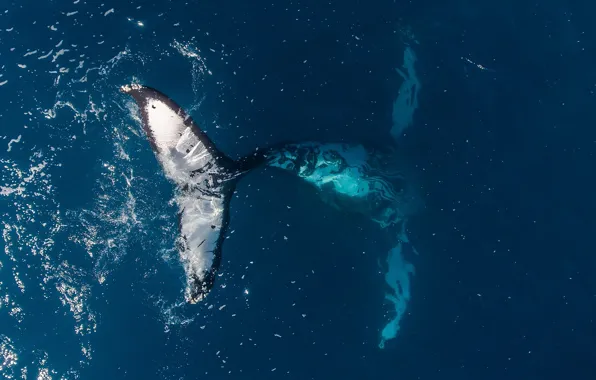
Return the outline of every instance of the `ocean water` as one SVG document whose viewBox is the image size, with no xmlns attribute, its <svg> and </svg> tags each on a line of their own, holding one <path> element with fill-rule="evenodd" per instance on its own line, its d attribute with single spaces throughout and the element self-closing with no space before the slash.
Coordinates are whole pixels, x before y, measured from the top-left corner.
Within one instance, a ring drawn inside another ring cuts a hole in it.
<svg viewBox="0 0 596 380">
<path fill-rule="evenodd" d="M 0 258 L 0 374 L 7 379 L 196 379 L 381 379 L 592 379 L 596 374 L 596 259 L 594 255 L 594 133 L 595 33 L 590 2 L 520 2 L 358 1 L 226 2 L 204 1 L 130 2 L 69 0 L 4 2 L 0 7 L 0 208 L 2 235 Z M 398 243 L 363 215 L 328 205 L 314 187 L 289 175 L 265 169 L 255 171 L 239 182 L 231 207 L 231 219 L 217 284 L 205 301 L 195 306 L 184 303 L 184 275 L 176 249 L 177 223 L 174 187 L 165 177 L 140 127 L 136 107 L 118 88 L 133 81 L 155 87 L 177 101 L 227 154 L 236 159 L 258 148 L 289 140 L 357 143 L 392 152 L 394 170 L 401 172 L 417 195 Z"/>
</svg>

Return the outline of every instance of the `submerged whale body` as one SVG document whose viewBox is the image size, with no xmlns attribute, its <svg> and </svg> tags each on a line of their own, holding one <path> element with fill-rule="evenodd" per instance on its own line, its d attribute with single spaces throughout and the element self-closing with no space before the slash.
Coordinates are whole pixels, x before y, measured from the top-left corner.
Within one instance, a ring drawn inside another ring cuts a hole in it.
<svg viewBox="0 0 596 380">
<path fill-rule="evenodd" d="M 347 144 L 343 143 L 325 144 L 314 142 L 294 143 L 265 151 L 266 165 L 287 170 L 309 183 L 318 189 L 324 201 L 338 208 L 364 214 L 383 228 L 395 225 L 403 221 L 407 209 L 403 206 L 413 202 L 405 198 L 411 198 L 404 178 L 399 174 L 390 174 L 387 170 L 382 170 L 384 155 L 366 149 L 361 145 Z"/>
<path fill-rule="evenodd" d="M 405 189 L 393 186 L 387 179 L 392 176 L 399 183 L 401 179 L 399 175 L 389 176 L 378 169 L 378 156 L 358 145 L 307 142 L 257 150 L 254 154 L 235 161 L 220 152 L 209 138 L 179 106 L 163 93 L 149 87 L 135 84 L 122 86 L 121 91 L 132 96 L 140 110 L 142 126 L 167 178 L 177 186 L 176 202 L 179 208 L 179 235 L 177 244 L 187 281 L 185 297 L 188 302 L 195 303 L 204 299 L 214 284 L 216 274 L 221 262 L 222 247 L 229 220 L 229 205 L 237 180 L 250 170 L 260 166 L 276 167 L 293 173 L 318 189 L 324 200 L 335 206 L 359 212 L 368 216 L 383 228 L 398 225 L 404 217 L 400 204 L 406 193 Z"/>
</svg>

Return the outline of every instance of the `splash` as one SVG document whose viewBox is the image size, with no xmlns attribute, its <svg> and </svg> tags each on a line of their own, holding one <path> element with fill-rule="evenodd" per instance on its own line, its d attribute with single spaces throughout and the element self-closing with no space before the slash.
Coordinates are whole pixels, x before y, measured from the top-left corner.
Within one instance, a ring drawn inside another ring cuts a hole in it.
<svg viewBox="0 0 596 380">
<path fill-rule="evenodd" d="M 202 82 L 205 75 L 212 75 L 212 71 L 207 68 L 206 62 L 199 49 L 189 42 L 181 42 L 174 40 L 171 45 L 178 53 L 184 57 L 191 63 L 192 67 L 191 71 L 192 79 L 191 83 L 193 92 L 195 98 L 192 105 L 188 110 L 189 114 L 199 108 L 205 96 L 202 94 L 201 87 Z"/>
<path fill-rule="evenodd" d="M 65 314 L 71 318 L 72 333 L 77 336 L 76 345 L 80 347 L 79 365 L 85 365 L 91 357 L 90 335 L 96 331 L 95 312 L 88 306 L 92 290 L 86 285 L 87 277 L 84 270 L 67 262 L 63 254 L 63 247 L 57 246 L 55 242 L 60 240 L 66 226 L 61 206 L 56 200 L 52 171 L 61 166 L 56 161 L 56 153 L 40 150 L 30 156 L 27 164 L 18 163 L 10 159 L 1 159 L 2 171 L 1 181 L 8 185 L 2 188 L 2 195 L 8 200 L 2 209 L 2 237 L 4 245 L 4 258 L 0 265 L 1 273 L 6 280 L 8 272 L 13 281 L 0 281 L 0 313 L 7 313 L 11 326 L 6 325 L 7 331 L 16 328 L 26 333 L 28 324 L 34 323 L 35 311 L 25 305 L 33 299 L 40 308 L 56 308 L 55 304 L 47 301 L 54 299 L 60 300 L 61 306 L 54 310 L 55 315 Z M 5 368 L 17 367 L 17 351 L 32 351 L 25 348 L 18 350 L 8 337 L 4 337 L 2 352 Z M 45 372 L 48 377 L 52 372 L 46 364 L 51 354 L 47 352 L 38 350 L 38 356 L 43 358 L 39 363 L 39 373 L 42 379 Z M 30 276 L 33 270 L 40 273 L 35 279 Z M 46 319 L 46 324 L 51 326 L 54 322 Z M 19 369 L 26 372 L 28 367 L 24 366 Z M 70 369 L 77 371 L 76 366 Z"/>
<path fill-rule="evenodd" d="M 18 377 L 18 373 L 15 368 L 19 360 L 19 357 L 13 342 L 8 336 L 4 335 L 0 335 L 0 373 L 2 373 L 5 378 L 10 379 L 15 379 Z"/>
<path fill-rule="evenodd" d="M 101 166 L 100 178 L 96 181 L 96 200 L 90 208 L 86 209 L 69 211 L 68 216 L 72 219 L 78 219 L 82 229 L 71 235 L 70 240 L 84 247 L 87 254 L 94 263 L 93 275 L 100 284 L 104 283 L 111 272 L 116 268 L 118 263 L 126 253 L 127 246 L 133 233 L 142 223 L 137 214 L 137 200 L 132 191 L 132 186 L 135 181 L 134 173 L 131 167 L 122 167 L 122 161 L 115 162 L 103 162 Z M 126 161 L 128 154 L 116 140 L 112 145 L 114 156 L 118 159 Z M 114 132 L 117 136 L 119 132 Z M 129 173 L 124 172 L 128 169 Z"/>
<path fill-rule="evenodd" d="M 93 335 L 101 330 L 96 307 L 101 304 L 102 288 L 128 248 L 128 243 L 134 236 L 143 234 L 144 225 L 150 217 L 134 188 L 146 192 L 148 180 L 134 171 L 131 151 L 136 151 L 139 133 L 134 126 L 126 125 L 122 120 L 127 111 L 114 97 L 117 92 L 113 85 L 120 74 L 123 61 L 142 67 L 146 58 L 125 48 L 110 59 L 97 61 L 87 56 L 69 70 L 60 70 L 52 87 L 48 82 L 47 91 L 30 104 L 23 102 L 18 109 L 24 109 L 27 128 L 10 132 L 17 138 L 5 145 L 5 155 L 0 156 L 0 231 L 4 253 L 0 256 L 0 315 L 5 322 L 0 340 L 0 372 L 8 378 L 78 378 L 94 357 Z M 63 162 L 72 161 L 72 153 L 96 149 L 99 143 L 102 148 L 97 151 L 107 153 L 94 156 L 95 162 L 85 162 L 95 180 L 90 202 L 79 208 L 68 208 L 58 201 L 62 192 L 60 177 L 77 176 L 80 172 L 67 172 Z M 59 340 L 59 344 L 43 343 L 25 337 L 41 313 L 49 315 L 44 321 L 42 331 Z M 36 74 L 34 65 L 27 65 L 31 72 Z M 19 335 L 11 335 L 10 331 L 18 331 Z"/>
<path fill-rule="evenodd" d="M 181 42 L 174 40 L 171 45 L 178 53 L 187 58 L 192 62 L 193 66 L 193 80 L 196 74 L 198 80 L 199 79 L 206 74 L 211 75 L 213 74 L 207 67 L 205 59 L 202 56 L 199 49 L 196 48 L 192 43 L 186 42 Z"/>
</svg>

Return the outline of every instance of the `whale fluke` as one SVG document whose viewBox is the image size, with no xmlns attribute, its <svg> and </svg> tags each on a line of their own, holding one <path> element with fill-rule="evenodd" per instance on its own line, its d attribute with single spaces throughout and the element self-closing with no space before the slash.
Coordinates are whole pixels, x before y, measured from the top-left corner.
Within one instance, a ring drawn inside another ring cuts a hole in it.
<svg viewBox="0 0 596 380">
<path fill-rule="evenodd" d="M 186 274 L 187 282 L 185 297 L 188 302 L 195 303 L 203 299 L 212 288 L 221 260 L 222 246 L 229 221 L 229 205 L 235 186 L 235 181 L 243 172 L 241 166 L 218 150 L 208 137 L 182 108 L 164 94 L 152 88 L 136 84 L 121 86 L 121 91 L 132 96 L 139 108 L 142 126 L 167 178 L 177 186 L 176 202 L 179 209 L 179 234 L 177 245 Z"/>
</svg>

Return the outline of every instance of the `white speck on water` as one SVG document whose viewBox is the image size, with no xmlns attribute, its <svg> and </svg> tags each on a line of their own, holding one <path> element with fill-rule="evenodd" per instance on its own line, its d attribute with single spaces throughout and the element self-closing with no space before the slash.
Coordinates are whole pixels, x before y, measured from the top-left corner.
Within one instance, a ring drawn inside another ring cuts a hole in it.
<svg viewBox="0 0 596 380">
<path fill-rule="evenodd" d="M 62 49 L 55 53 L 52 60 L 52 62 L 55 62 L 58 58 L 59 57 L 65 53 L 71 50 L 68 49 Z"/>
<path fill-rule="evenodd" d="M 12 139 L 9 141 L 8 146 L 7 152 L 10 152 L 12 148 L 12 144 L 15 143 L 19 143 L 20 141 L 22 136 L 20 134 L 16 139 Z"/>
<path fill-rule="evenodd" d="M 51 50 L 46 54 L 38 57 L 39 60 L 47 58 L 53 53 L 53 49 Z"/>
</svg>

